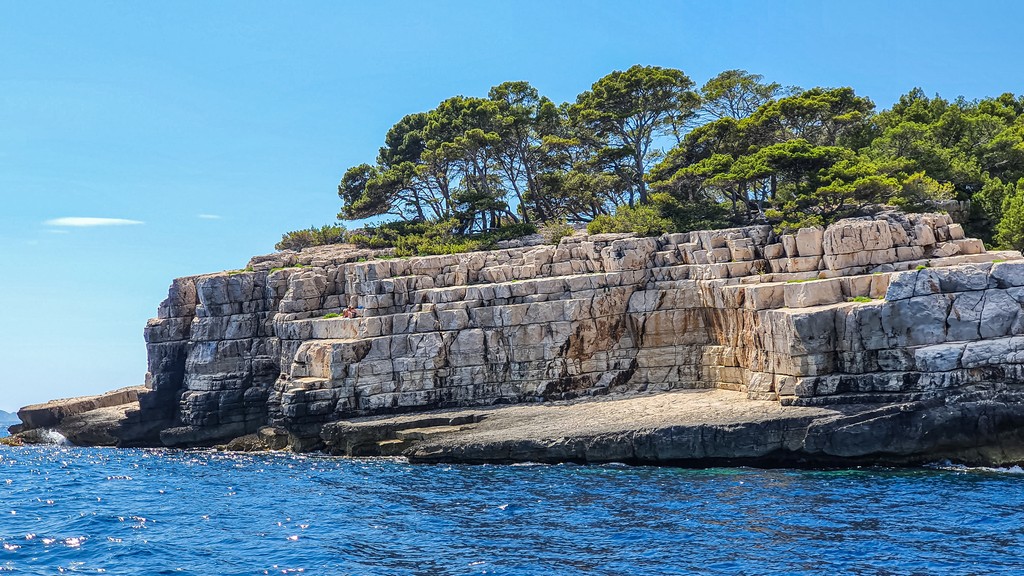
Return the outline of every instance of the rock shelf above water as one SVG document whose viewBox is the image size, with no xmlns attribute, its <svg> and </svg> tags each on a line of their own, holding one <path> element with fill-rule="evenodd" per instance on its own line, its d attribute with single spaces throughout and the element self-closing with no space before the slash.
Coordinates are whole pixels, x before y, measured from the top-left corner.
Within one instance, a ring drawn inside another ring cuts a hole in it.
<svg viewBox="0 0 1024 576">
<path fill-rule="evenodd" d="M 863 464 L 918 465 L 947 459 L 972 464 L 1010 463 L 1024 460 L 1024 433 L 1017 410 L 993 398 L 950 405 L 937 401 L 887 405 L 838 405 L 823 407 L 788 407 L 772 401 L 747 400 L 738 392 L 708 389 L 497 407 L 453 409 L 408 415 L 359 418 L 327 425 L 324 431 L 327 452 L 340 455 L 404 455 L 419 463 L 456 462 L 460 463 L 561 462 L 699 466 L 738 465 L 779 466 L 827 466 Z"/>
<path fill-rule="evenodd" d="M 339 422 L 406 413 L 573 400 L 577 407 L 600 395 L 623 400 L 685 390 L 720 390 L 741 415 L 750 406 L 772 406 L 782 422 L 812 409 L 872 414 L 889 409 L 876 428 L 859 424 L 858 434 L 881 434 L 892 444 L 902 441 L 892 425 L 911 426 L 893 414 L 917 414 L 933 428 L 908 427 L 906 433 L 947 439 L 934 446 L 921 441 L 914 450 L 942 454 L 985 454 L 992 461 L 1016 458 L 1012 445 L 1024 419 L 1024 260 L 1018 252 L 988 252 L 945 215 L 886 213 L 780 236 L 763 226 L 638 238 L 625 235 L 575 235 L 553 245 L 526 245 L 485 252 L 403 259 L 342 245 L 256 257 L 245 270 L 176 279 L 145 332 L 150 363 L 145 387 L 114 433 L 120 446 L 210 446 L 272 427 L 294 449 L 340 451 Z M 380 438 L 379 454 L 403 451 L 415 459 L 430 460 L 428 442 L 424 438 Z M 830 451 L 862 462 L 886 451 L 879 440 L 866 455 L 838 446 Z M 706 450 L 686 458 L 684 440 L 666 461 L 696 462 Z M 642 427 L 627 410 L 621 414 L 623 430 Z M 735 446 L 760 442 L 756 425 Z M 842 441 L 837 428 L 814 446 Z M 975 431 L 955 432 L 975 418 Z M 822 450 L 793 449 L 808 458 Z M 468 452 L 448 449 L 443 460 Z M 353 319 L 341 314 L 349 308 L 359 311 Z M 664 394 L 661 403 L 684 397 Z M 469 460 L 488 460 L 478 451 Z"/>
</svg>

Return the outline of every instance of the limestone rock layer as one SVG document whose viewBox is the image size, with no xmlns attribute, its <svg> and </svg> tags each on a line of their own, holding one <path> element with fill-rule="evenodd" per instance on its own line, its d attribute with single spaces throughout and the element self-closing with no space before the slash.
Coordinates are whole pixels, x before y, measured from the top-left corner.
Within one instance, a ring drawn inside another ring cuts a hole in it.
<svg viewBox="0 0 1024 576">
<path fill-rule="evenodd" d="M 735 390 L 752 399 L 807 406 L 919 401 L 996 392 L 1013 395 L 1024 378 L 1024 262 L 1018 252 L 988 252 L 945 215 L 887 213 L 779 236 L 763 226 L 638 238 L 625 235 L 575 235 L 559 243 L 444 256 L 389 258 L 343 245 L 256 257 L 245 270 L 176 279 L 145 332 L 149 357 L 147 387 L 122 429 L 123 445 L 204 446 L 273 426 L 286 429 L 299 449 L 319 448 L 324 424 L 359 416 L 452 407 L 534 402 L 597 395 L 708 388 Z"/>
</svg>

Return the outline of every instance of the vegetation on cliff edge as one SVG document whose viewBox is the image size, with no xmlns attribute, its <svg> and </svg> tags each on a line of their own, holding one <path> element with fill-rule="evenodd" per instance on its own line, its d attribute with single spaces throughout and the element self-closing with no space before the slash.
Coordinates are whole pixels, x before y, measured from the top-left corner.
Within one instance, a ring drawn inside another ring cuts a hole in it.
<svg viewBox="0 0 1024 576">
<path fill-rule="evenodd" d="M 887 110 L 876 112 L 873 101 L 849 88 L 787 88 L 742 70 L 725 71 L 698 88 L 682 70 L 640 65 L 602 77 L 572 103 L 555 104 L 526 82 L 507 82 L 492 88 L 486 97 L 457 96 L 444 100 L 434 110 L 406 115 L 388 131 L 374 163 L 349 167 L 338 186 L 341 221 L 378 217 L 389 221 L 349 233 L 338 224 L 287 233 L 277 247 L 283 249 L 346 241 L 369 247 L 395 247 L 398 255 L 436 254 L 486 248 L 498 240 L 531 233 L 539 226 L 588 223 L 590 232 L 633 232 L 645 235 L 766 222 L 782 229 L 827 224 L 886 203 L 911 211 L 933 209 L 938 201 L 971 201 L 965 225 L 969 233 L 1005 247 L 1024 248 L 1024 97 L 1009 94 L 973 101 L 961 98 L 951 101 L 913 89 Z"/>
</svg>

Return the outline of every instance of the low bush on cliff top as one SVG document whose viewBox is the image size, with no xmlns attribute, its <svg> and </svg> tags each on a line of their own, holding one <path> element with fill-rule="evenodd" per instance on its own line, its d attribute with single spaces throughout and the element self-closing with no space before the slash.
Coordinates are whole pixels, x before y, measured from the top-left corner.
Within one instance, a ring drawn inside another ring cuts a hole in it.
<svg viewBox="0 0 1024 576">
<path fill-rule="evenodd" d="M 456 220 L 450 219 L 440 222 L 390 222 L 356 231 L 349 235 L 349 241 L 360 247 L 369 248 L 394 248 L 394 256 L 403 257 L 461 253 L 492 248 L 498 242 L 523 237 L 536 233 L 536 228 L 528 223 L 508 224 L 484 233 L 461 235 L 454 231 L 459 226 Z"/>
<path fill-rule="evenodd" d="M 274 245 L 276 250 L 297 250 L 308 247 L 332 244 L 343 243 L 347 241 L 347 232 L 345 226 L 338 224 L 329 224 L 322 226 L 288 232 L 283 235 L 281 241 Z"/>
<path fill-rule="evenodd" d="M 1024 250 L 1024 177 L 1017 182 L 1015 189 L 1006 195 L 1002 203 L 1002 218 L 997 227 L 996 241 L 1003 246 L 1018 250 Z M 1024 145 L 1018 147 L 1024 149 Z"/>
<path fill-rule="evenodd" d="M 657 236 L 667 232 L 672 232 L 675 228 L 671 220 L 663 217 L 656 207 L 648 205 L 640 205 L 633 207 L 621 205 L 613 215 L 599 215 L 587 225 L 587 230 L 590 234 L 613 233 L 632 233 L 642 236 Z"/>
<path fill-rule="evenodd" d="M 540 228 L 539 232 L 544 238 L 547 243 L 557 245 L 563 238 L 571 236 L 577 232 L 575 228 L 564 221 L 559 221 L 548 224 Z"/>
<path fill-rule="evenodd" d="M 388 222 L 347 232 L 343 226 L 333 225 L 290 232 L 284 235 L 282 241 L 275 246 L 278 250 L 303 248 L 344 242 L 353 244 L 360 248 L 380 249 L 393 248 L 393 254 L 385 257 L 405 257 L 461 253 L 492 248 L 497 242 L 519 238 L 537 233 L 532 224 L 516 223 L 507 224 L 483 233 L 465 235 L 457 233 L 458 223 L 454 218 L 440 222 L 408 221 Z"/>
</svg>

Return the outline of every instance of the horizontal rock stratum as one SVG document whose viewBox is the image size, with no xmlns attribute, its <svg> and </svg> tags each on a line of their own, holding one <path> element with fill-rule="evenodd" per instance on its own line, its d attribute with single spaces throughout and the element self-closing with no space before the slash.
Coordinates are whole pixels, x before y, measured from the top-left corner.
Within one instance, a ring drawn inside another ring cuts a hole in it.
<svg viewBox="0 0 1024 576">
<path fill-rule="evenodd" d="M 762 226 L 637 238 L 626 235 L 574 235 L 554 245 L 515 246 L 493 251 L 404 259 L 340 245 L 255 257 L 245 270 L 176 279 L 145 332 L 149 357 L 146 388 L 109 434 L 122 446 L 209 446 L 246 436 L 256 445 L 269 437 L 300 451 L 320 449 L 345 455 L 404 454 L 421 461 L 606 461 L 695 463 L 715 461 L 810 463 L 919 462 L 942 457 L 973 463 L 1000 464 L 1024 461 L 1024 261 L 1019 252 L 988 252 L 945 215 L 884 213 L 781 236 Z M 539 429 L 514 425 L 517 415 L 547 419 Z M 638 406 L 662 406 L 662 418 L 637 418 Z"/>
</svg>

